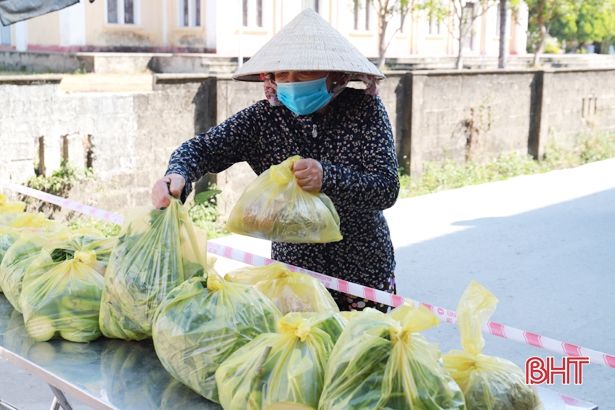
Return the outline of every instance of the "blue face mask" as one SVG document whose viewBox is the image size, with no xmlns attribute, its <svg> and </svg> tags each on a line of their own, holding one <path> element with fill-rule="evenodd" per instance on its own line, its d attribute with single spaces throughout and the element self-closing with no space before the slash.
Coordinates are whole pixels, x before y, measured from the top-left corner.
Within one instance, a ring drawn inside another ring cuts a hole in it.
<svg viewBox="0 0 615 410">
<path fill-rule="evenodd" d="M 314 80 L 299 82 L 277 83 L 277 97 L 280 102 L 294 113 L 298 115 L 309 115 L 319 110 L 323 107 L 332 99 L 332 94 L 327 90 L 326 77 Z"/>
</svg>

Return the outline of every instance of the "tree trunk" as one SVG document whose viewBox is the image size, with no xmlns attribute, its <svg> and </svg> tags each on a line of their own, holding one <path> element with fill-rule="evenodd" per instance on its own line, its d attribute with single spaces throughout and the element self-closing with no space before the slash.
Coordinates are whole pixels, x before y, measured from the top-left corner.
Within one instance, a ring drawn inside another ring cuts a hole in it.
<svg viewBox="0 0 615 410">
<path fill-rule="evenodd" d="M 458 51 L 455 65 L 456 69 L 461 70 L 463 67 L 463 47 L 464 39 L 463 20 L 460 21 L 460 22 L 458 42 Z"/>
<path fill-rule="evenodd" d="M 507 60 L 508 39 L 507 38 L 507 0 L 500 0 L 499 7 L 500 20 L 499 35 L 499 49 L 498 68 L 502 69 L 506 68 Z"/>
<path fill-rule="evenodd" d="M 534 49 L 534 56 L 532 65 L 535 67 L 538 66 L 539 60 L 544 48 L 546 37 L 545 16 L 545 12 L 546 0 L 539 0 L 537 9 L 537 24 L 539 28 L 539 36 L 537 44 L 535 44 Z"/>
<path fill-rule="evenodd" d="M 379 56 L 377 64 L 378 68 L 381 69 L 383 68 L 385 61 L 385 55 L 388 47 L 385 45 L 385 41 L 386 31 L 388 25 L 388 21 L 386 19 L 386 15 L 381 11 L 379 11 L 378 18 L 378 56 Z"/>
</svg>

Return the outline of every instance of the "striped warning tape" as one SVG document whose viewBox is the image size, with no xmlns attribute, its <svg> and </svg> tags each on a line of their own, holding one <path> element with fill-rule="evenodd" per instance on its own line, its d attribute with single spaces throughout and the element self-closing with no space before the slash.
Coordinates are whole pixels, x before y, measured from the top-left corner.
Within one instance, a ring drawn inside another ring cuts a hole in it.
<svg viewBox="0 0 615 410">
<path fill-rule="evenodd" d="M 591 363 L 598 364 L 615 369 L 615 355 L 609 354 L 566 342 L 561 341 L 535 333 L 494 322 L 489 322 L 484 326 L 483 331 L 499 337 L 554 352 L 566 356 L 585 356 L 590 358 Z M 327 288 L 395 307 L 402 304 L 406 301 L 416 304 L 421 304 L 429 309 L 443 321 L 450 324 L 456 324 L 456 312 L 426 303 L 421 303 L 408 298 L 371 288 L 291 265 L 285 264 L 290 270 L 308 274 L 320 280 Z M 118 224 L 122 223 L 124 219 L 121 215 L 103 210 L 68 199 L 60 197 L 17 184 L 9 183 L 5 185 L 8 189 L 99 219 Z M 274 263 L 275 260 L 217 243 L 208 241 L 208 252 L 250 265 L 262 266 Z"/>
</svg>

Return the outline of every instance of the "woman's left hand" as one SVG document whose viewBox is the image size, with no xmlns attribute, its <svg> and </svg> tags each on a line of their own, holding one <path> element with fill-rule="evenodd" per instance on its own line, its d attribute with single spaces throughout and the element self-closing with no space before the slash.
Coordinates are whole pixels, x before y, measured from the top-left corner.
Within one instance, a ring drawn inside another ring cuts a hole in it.
<svg viewBox="0 0 615 410">
<path fill-rule="evenodd" d="M 320 192 L 322 187 L 323 173 L 323 168 L 319 161 L 309 158 L 303 158 L 294 163 L 293 171 L 299 186 L 304 190 L 310 192 Z"/>
</svg>

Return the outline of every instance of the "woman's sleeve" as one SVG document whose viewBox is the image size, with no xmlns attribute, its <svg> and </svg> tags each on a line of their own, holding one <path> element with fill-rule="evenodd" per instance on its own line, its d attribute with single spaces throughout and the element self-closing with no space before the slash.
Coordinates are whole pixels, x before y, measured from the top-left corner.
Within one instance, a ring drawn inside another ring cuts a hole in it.
<svg viewBox="0 0 615 410">
<path fill-rule="evenodd" d="M 398 164 L 391 126 L 387 113 L 381 100 L 377 97 L 371 97 L 367 106 L 366 124 L 360 137 L 364 150 L 359 160 L 363 168 L 362 170 L 355 170 L 345 166 L 323 162 L 323 182 L 321 191 L 331 197 L 334 202 L 348 207 L 372 210 L 383 210 L 392 206 L 398 197 L 399 187 Z"/>
<path fill-rule="evenodd" d="M 183 202 L 192 190 L 192 183 L 197 181 L 207 173 L 218 173 L 236 163 L 248 160 L 250 153 L 255 145 L 257 116 L 259 107 L 259 102 L 237 113 L 215 127 L 210 128 L 207 132 L 200 134 L 185 142 L 173 152 L 170 158 L 168 168 L 165 174 L 178 174 L 185 178 L 186 184 L 181 196 Z"/>
</svg>

